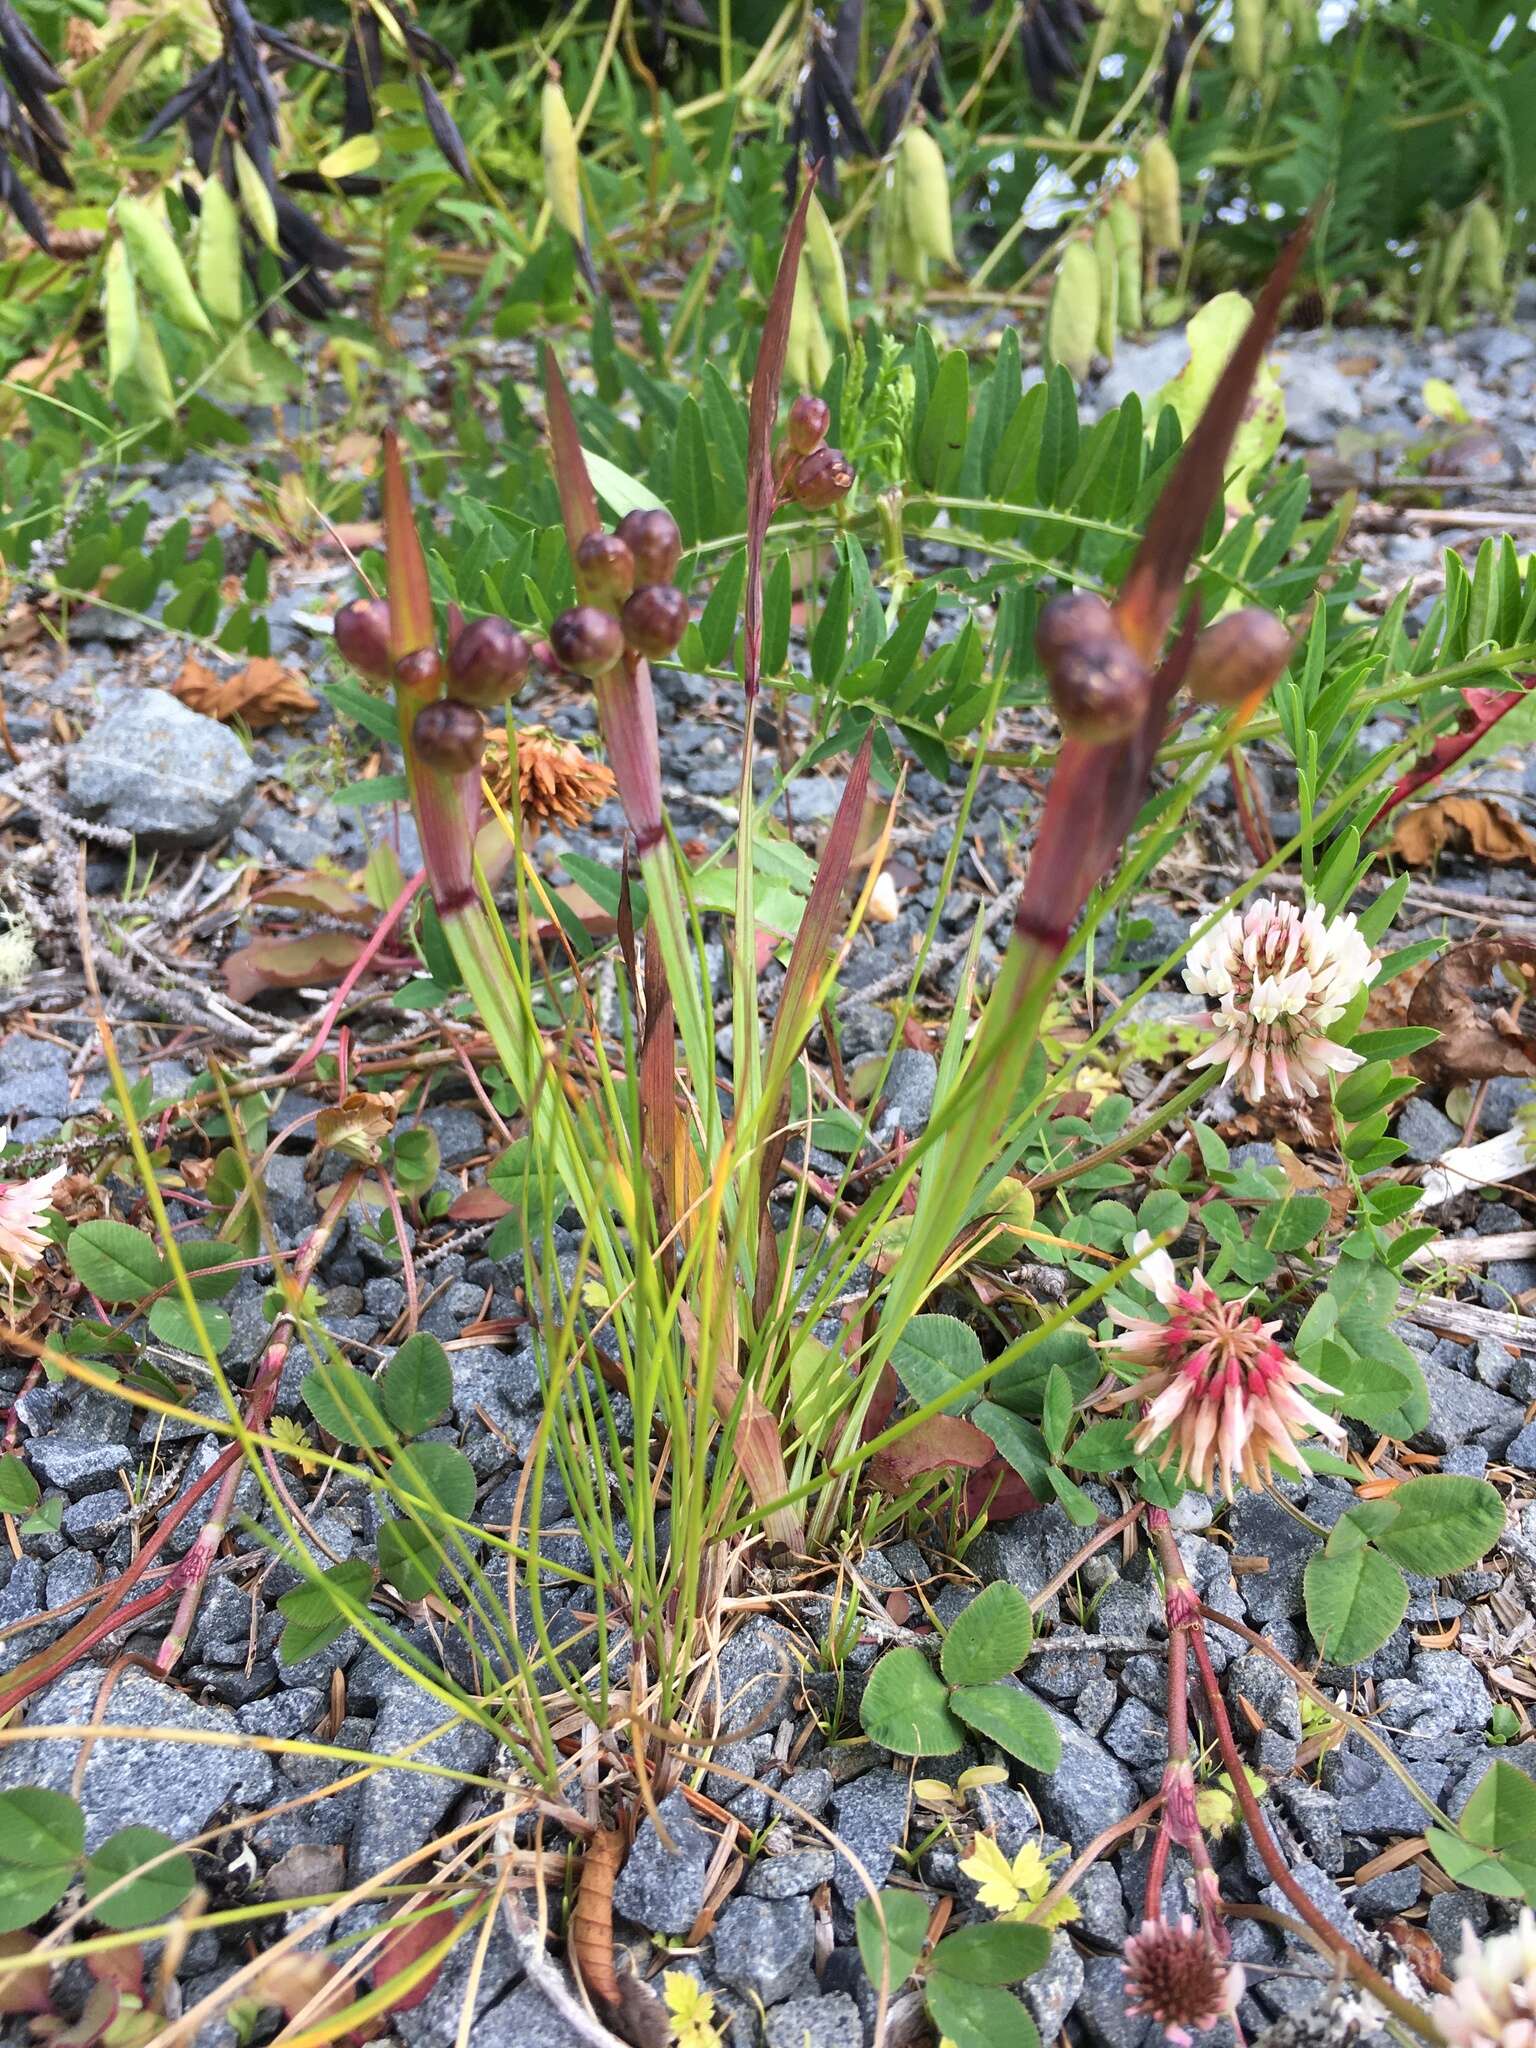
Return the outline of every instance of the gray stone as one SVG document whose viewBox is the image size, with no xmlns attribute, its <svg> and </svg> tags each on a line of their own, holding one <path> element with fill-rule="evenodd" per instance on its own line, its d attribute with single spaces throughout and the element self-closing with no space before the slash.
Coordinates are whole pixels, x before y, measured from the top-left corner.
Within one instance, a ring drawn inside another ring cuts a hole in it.
<svg viewBox="0 0 1536 2048">
<path fill-rule="evenodd" d="M 69 749 L 66 760 L 67 789 L 72 804 L 81 814 L 165 848 L 209 846 L 237 825 L 260 779 L 260 771 L 232 730 L 189 709 L 166 691 L 141 689 L 125 699 Z"/>
<path fill-rule="evenodd" d="M 1413 1097 L 1406 1105 L 1397 1119 L 1395 1135 L 1407 1148 L 1408 1157 L 1419 1163 L 1430 1163 L 1439 1159 L 1443 1153 L 1461 1142 L 1461 1130 L 1451 1120 L 1421 1097 Z"/>
<path fill-rule="evenodd" d="M 389 2017 L 390 2030 L 410 2048 L 442 2048 L 456 2039 L 479 1946 L 477 1937 L 458 1941 L 448 1954 L 424 1999 L 406 2011 L 393 2011 Z M 527 2032 L 500 2031 L 512 2001 L 505 1994 L 521 1973 L 521 1960 L 500 1915 L 486 1947 L 476 1991 L 472 2037 L 479 2048 L 489 2041 L 502 2040 L 519 2048 L 543 2039 L 547 2048 L 555 2048 L 560 2035 L 546 2031 L 541 2038 L 530 2005 Z M 534 1995 L 554 2026 L 566 2025 L 537 1991 Z"/>
<path fill-rule="evenodd" d="M 835 1859 L 830 1849 L 810 1848 L 779 1855 L 765 1855 L 752 1865 L 743 1887 L 747 1896 L 763 1899 L 775 1900 L 806 1895 L 832 1879 Z"/>
<path fill-rule="evenodd" d="M 1515 1364 L 1514 1356 L 1505 1346 L 1491 1338 L 1484 1337 L 1479 1339 L 1475 1347 L 1473 1364 L 1476 1375 L 1483 1383 L 1501 1391 L 1506 1389 Z"/>
<path fill-rule="evenodd" d="M 1503 1453 L 1503 1462 L 1525 1471 L 1536 1471 L 1536 1423 L 1528 1423 L 1518 1432 Z"/>
<path fill-rule="evenodd" d="M 1287 436 L 1308 446 L 1331 446 L 1340 425 L 1360 420 L 1363 402 L 1357 384 L 1334 364 L 1311 350 L 1286 350 L 1275 353 L 1274 366 L 1284 391 Z"/>
<path fill-rule="evenodd" d="M 1246 1700 L 1269 1729 L 1293 1742 L 1299 1741 L 1301 1734 L 1300 1698 L 1297 1688 L 1289 1676 L 1261 1652 L 1250 1651 L 1233 1659 L 1226 1676 L 1225 1689 L 1228 1702 L 1235 1714 L 1242 1714 L 1237 1701 Z"/>
<path fill-rule="evenodd" d="M 925 1128 L 932 1110 L 938 1071 L 937 1061 L 932 1054 L 904 1046 L 894 1054 L 877 1118 L 871 1129 L 877 1142 L 888 1144 L 900 1130 L 909 1137 L 919 1136 Z"/>
<path fill-rule="evenodd" d="M 1165 1715 L 1160 1716 L 1139 1700 L 1133 1699 L 1125 1703 L 1104 1731 L 1103 1740 L 1108 1749 L 1133 1769 L 1146 1769 L 1161 1766 L 1167 1757 L 1167 1724 Z"/>
<path fill-rule="evenodd" d="M 813 1956 L 814 1922 L 810 1901 L 800 1898 L 772 1901 L 738 1897 L 728 1903 L 717 1918 L 714 1930 L 714 1966 L 722 1982 L 769 2007 L 800 1991 Z"/>
<path fill-rule="evenodd" d="M 1358 1886 L 1349 1894 L 1350 1904 L 1358 1917 L 1370 1921 L 1407 1910 L 1418 1902 L 1422 1888 L 1422 1879 L 1417 1869 L 1410 1865 L 1398 1869 L 1386 1871 Z"/>
<path fill-rule="evenodd" d="M 664 1844 L 653 1819 L 648 1817 L 641 1826 L 614 1888 L 614 1910 L 622 1916 L 654 1934 L 685 1934 L 693 1925 L 703 1905 L 707 1868 L 715 1845 L 712 1837 L 697 1824 L 681 1791 L 674 1791 L 660 1804 L 659 1813 L 671 1845 Z"/>
<path fill-rule="evenodd" d="M 1100 1734 L 1115 1711 L 1118 1703 L 1118 1692 L 1113 1680 L 1106 1676 L 1092 1679 L 1080 1691 L 1073 1704 L 1074 1716 L 1081 1727 L 1092 1737 Z"/>
<path fill-rule="evenodd" d="M 864 2048 L 863 2018 L 854 1999 L 844 1992 L 793 1998 L 768 2014 L 763 2029 L 764 2048 Z"/>
<path fill-rule="evenodd" d="M 455 1167 L 483 1153 L 486 1148 L 484 1127 L 480 1118 L 468 1108 L 457 1104 L 442 1104 L 428 1108 L 419 1120 L 436 1135 L 443 1167 Z"/>
<path fill-rule="evenodd" d="M 1273 1796 L 1307 1854 L 1323 1873 L 1336 1875 L 1344 1869 L 1344 1848 L 1337 1803 L 1332 1794 L 1308 1782 L 1287 1780 L 1274 1786 Z"/>
<path fill-rule="evenodd" d="M 1419 1652 L 1411 1660 L 1406 1678 L 1388 1680 L 1378 1688 L 1382 1720 L 1394 1729 L 1397 1745 L 1405 1758 L 1442 1756 L 1446 1750 L 1445 1737 L 1460 1730 L 1483 1730 L 1491 1723 L 1492 1699 L 1472 1660 L 1455 1651 Z"/>
<path fill-rule="evenodd" d="M 1102 410 L 1107 411 L 1120 404 L 1133 392 L 1144 401 L 1151 401 L 1188 361 L 1189 347 L 1185 333 L 1182 328 L 1170 330 L 1146 342 L 1125 342 L 1118 346 L 1114 362 L 1099 381 L 1093 395 Z"/>
<path fill-rule="evenodd" d="M 1055 2040 L 1083 1990 L 1085 1978 L 1083 1961 L 1065 1932 L 1054 1934 L 1049 1954 L 1044 1964 L 1024 1982 L 1021 1988 L 1024 2000 L 1033 2014 L 1041 2040 L 1047 2042 Z"/>
<path fill-rule="evenodd" d="M 473 2037 L 476 2048 L 588 2048 L 589 2037 L 575 2028 L 554 2007 L 536 1985 L 524 1982 L 476 2023 Z M 434 2048 L 454 2038 L 451 2031 L 417 2038 L 424 2048 L 429 2038 Z"/>
<path fill-rule="evenodd" d="M 1421 1436 L 1431 1448 L 1443 1451 L 1473 1439 L 1486 1431 L 1501 1433 L 1504 1444 L 1522 1427 L 1525 1415 L 1519 1403 L 1483 1386 L 1477 1380 L 1425 1358 L 1422 1362 L 1430 1403 L 1430 1418 Z"/>
<path fill-rule="evenodd" d="M 1442 1951 L 1448 1965 L 1454 1966 L 1460 1955 L 1466 1929 L 1476 1938 L 1487 1932 L 1491 1917 L 1489 1903 L 1483 1895 L 1459 1890 L 1432 1896 L 1427 1911 L 1428 1931 Z"/>
<path fill-rule="evenodd" d="M 94 1733 L 80 1786 L 72 1784 L 81 1744 L 69 1739 L 22 1741 L 0 1749 L 0 1791 L 30 1784 L 78 1796 L 85 1814 L 88 1851 L 127 1825 L 151 1825 L 178 1841 L 199 1832 L 220 1807 L 230 1803 L 255 1808 L 268 1802 L 274 1781 L 273 1762 L 260 1752 L 232 1746 L 240 1734 L 232 1715 L 200 1704 L 131 1666 L 116 1679 L 101 1725 Z M 87 1665 L 63 1675 L 31 1701 L 26 1721 L 35 1726 L 92 1722 L 100 1696 L 102 1672 Z M 163 1729 L 163 1738 L 113 1738 L 113 1726 Z M 231 1744 L 178 1742 L 178 1733 L 231 1738 Z"/>
<path fill-rule="evenodd" d="M 70 1055 L 64 1047 L 33 1038 L 15 1029 L 0 1035 L 0 1121 L 8 1122 L 20 1117 L 48 1117 L 62 1122 L 70 1113 Z"/>
<path fill-rule="evenodd" d="M 1331 1879 L 1305 1858 L 1291 1860 L 1290 1874 L 1309 1900 L 1334 1928 L 1352 1942 L 1359 1944 L 1360 1928 L 1341 1890 Z M 1294 1918 L 1294 1910 L 1278 1883 L 1264 1886 L 1261 1894 L 1262 1902 L 1273 1910 Z"/>
<path fill-rule="evenodd" d="M 1124 1895 L 1118 1876 L 1106 1861 L 1089 1866 L 1075 1886 L 1073 1893 L 1079 1904 L 1081 1916 L 1078 1924 L 1085 1935 L 1095 1942 L 1111 1948 L 1119 1948 L 1128 1936 L 1130 1925 Z"/>
<path fill-rule="evenodd" d="M 94 1550 L 104 1548 L 126 1516 L 127 1503 L 123 1492 L 108 1488 L 85 1495 L 64 1510 L 61 1527 L 67 1539 L 85 1549 Z"/>
<path fill-rule="evenodd" d="M 826 1809 L 833 1791 L 833 1782 L 830 1772 L 818 1766 L 794 1772 L 784 1783 L 780 1789 L 784 1803 L 784 1811 L 794 1817 L 791 1802 L 812 1817 L 819 1818 Z"/>
<path fill-rule="evenodd" d="M 44 1438 L 34 1438 L 26 1447 L 27 1462 L 42 1481 L 75 1496 L 104 1485 L 133 1460 L 126 1443 L 105 1441 L 97 1437 L 62 1433 Z"/>
<path fill-rule="evenodd" d="M 1378 1755 L 1352 1736 L 1328 1752 L 1323 1765 L 1323 1787 L 1336 1796 L 1340 1828 L 1345 1834 L 1385 1840 L 1422 1832 L 1426 1817 L 1425 1808 Z M 1408 1766 L 1411 1776 L 1430 1800 L 1441 1802 L 1452 1771 L 1448 1763 L 1421 1757 Z"/>
<path fill-rule="evenodd" d="M 1062 1749 L 1060 1765 L 1055 1772 L 1042 1772 L 1020 1765 L 1020 1775 L 1033 1796 L 1045 1826 L 1081 1850 L 1103 1829 L 1128 1815 L 1138 1801 L 1135 1783 L 1126 1767 L 1081 1726 L 1044 1700 L 1039 1703 L 1060 1734 Z"/>
<path fill-rule="evenodd" d="M 49 1609 L 60 1608 L 94 1590 L 101 1580 L 101 1567 L 95 1558 L 79 1551 L 65 1551 L 48 1568 L 44 1602 Z"/>
<path fill-rule="evenodd" d="M 1118 1957 L 1106 1956 L 1085 1959 L 1083 1986 L 1076 2005 L 1076 2015 L 1089 2040 L 1101 2048 L 1143 2048 L 1154 2039 L 1161 2040 L 1161 2031 L 1151 2019 L 1128 2013 L 1123 1967 Z"/>
<path fill-rule="evenodd" d="M 434 1831 L 463 1788 L 452 1778 L 384 1767 L 371 1774 L 363 1785 L 358 1818 L 354 1831 L 348 1872 L 354 1885 L 370 1878 L 416 1849 L 429 1849 Z M 419 1739 L 452 1717 L 443 1702 L 401 1677 L 383 1704 L 374 1725 L 371 1750 L 380 1759 L 407 1751 L 413 1761 L 431 1763 L 457 1772 L 480 1773 L 489 1765 L 496 1746 L 491 1734 L 478 1724 L 461 1718 L 429 1744 Z"/>
<path fill-rule="evenodd" d="M 903 1779 L 888 1770 L 879 1769 L 864 1774 L 835 1792 L 831 1801 L 839 1839 L 861 1863 L 877 1890 L 886 1882 L 905 1834 L 908 1794 Z M 852 1911 L 867 1893 L 866 1883 L 847 1856 L 838 1855 L 833 1884 L 842 1903 Z"/>
</svg>

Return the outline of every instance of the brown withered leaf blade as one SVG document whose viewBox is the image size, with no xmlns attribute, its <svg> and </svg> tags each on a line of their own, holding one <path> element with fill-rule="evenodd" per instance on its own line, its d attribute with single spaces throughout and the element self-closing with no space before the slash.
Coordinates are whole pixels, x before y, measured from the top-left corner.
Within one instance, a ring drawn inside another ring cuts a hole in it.
<svg viewBox="0 0 1536 2048">
<path fill-rule="evenodd" d="M 453 1931 L 458 1916 L 451 1908 L 444 1906 L 420 1918 L 402 1922 L 391 1927 L 373 1963 L 371 1973 L 374 1989 L 379 1992 L 432 1949 L 440 1945 Z M 439 1961 L 389 2005 L 388 2010 L 393 2013 L 409 2011 L 423 2003 L 436 1984 L 443 1966 Z"/>
<path fill-rule="evenodd" d="M 251 904 L 272 908 L 287 908 L 333 917 L 373 924 L 378 916 L 376 910 L 337 876 L 320 871 L 308 871 L 287 876 L 263 889 L 252 893 Z"/>
<path fill-rule="evenodd" d="M 240 1002 L 251 1002 L 265 993 L 311 986 L 324 986 L 339 982 L 356 963 L 367 941 L 364 935 L 330 931 L 292 938 L 261 938 L 229 955 L 221 969 L 231 994 Z"/>
<path fill-rule="evenodd" d="M 396 1114 L 394 1104 L 382 1096 L 359 1090 L 348 1094 L 340 1103 L 321 1110 L 315 1122 L 315 1142 L 321 1150 L 336 1150 L 354 1163 L 370 1166 L 378 1163 L 385 1143 L 394 1129 Z"/>
<path fill-rule="evenodd" d="M 1393 835 L 1392 848 L 1409 866 L 1428 866 L 1444 850 L 1469 851 L 1492 865 L 1530 864 L 1536 856 L 1536 841 L 1515 816 L 1494 800 L 1472 795 L 1445 796 L 1406 811 L 1398 820 Z"/>
<path fill-rule="evenodd" d="M 1414 1069 L 1429 1079 L 1475 1081 L 1500 1077 L 1536 1075 L 1536 1037 L 1522 1027 L 1521 1006 L 1536 993 L 1536 941 L 1503 935 L 1454 946 L 1422 976 L 1410 1003 L 1406 1019 L 1411 1026 L 1432 1027 L 1440 1033 L 1438 1041 L 1413 1058 Z"/>
<path fill-rule="evenodd" d="M 777 420 L 791 315 L 809 205 L 816 186 L 816 169 L 802 179 L 803 191 L 788 229 L 767 311 L 752 383 L 749 409 L 747 471 L 747 560 L 743 614 L 743 679 L 749 702 L 758 689 L 762 638 L 763 554 L 774 502 L 775 486 L 772 471 L 772 441 Z"/>
<path fill-rule="evenodd" d="M 318 701 L 298 672 L 267 656 L 254 657 L 239 673 L 226 678 L 218 676 L 193 655 L 187 656 L 171 692 L 192 710 L 225 722 L 237 718 L 256 731 L 286 719 L 301 719 L 313 713 Z"/>
<path fill-rule="evenodd" d="M 552 347 L 546 343 L 543 360 L 546 413 L 552 468 L 559 495 L 567 542 L 573 557 L 581 541 L 600 528 L 602 523 L 594 487 L 591 482 L 568 392 Z"/>
</svg>

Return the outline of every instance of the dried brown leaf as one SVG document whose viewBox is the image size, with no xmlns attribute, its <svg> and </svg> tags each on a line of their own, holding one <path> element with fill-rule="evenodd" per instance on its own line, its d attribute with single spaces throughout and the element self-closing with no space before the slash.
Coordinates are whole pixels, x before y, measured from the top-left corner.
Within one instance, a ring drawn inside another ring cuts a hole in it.
<svg viewBox="0 0 1536 2048">
<path fill-rule="evenodd" d="M 253 729 L 260 729 L 284 719 L 306 717 L 317 708 L 317 700 L 298 673 L 267 657 L 257 657 L 233 677 L 220 678 L 193 655 L 188 655 L 173 687 L 173 695 L 196 712 L 224 721 L 238 718 Z"/>
<path fill-rule="evenodd" d="M 1515 816 L 1494 800 L 1474 795 L 1443 796 L 1410 810 L 1397 821 L 1393 836 L 1393 850 L 1411 866 L 1428 866 L 1443 850 L 1468 851 L 1493 865 L 1530 864 L 1536 856 L 1536 842 Z"/>
<path fill-rule="evenodd" d="M 1409 1005 L 1408 1024 L 1435 1028 L 1441 1037 L 1412 1061 L 1423 1077 L 1439 1080 L 1482 1080 L 1500 1076 L 1536 1076 L 1536 1039 L 1521 1028 L 1520 1011 L 1525 995 L 1505 986 L 1503 1006 L 1487 998 L 1497 986 L 1500 968 L 1513 968 L 1529 987 L 1536 979 L 1536 941 L 1505 935 L 1453 946 L 1422 978 Z"/>
<path fill-rule="evenodd" d="M 361 934 L 329 931 L 296 938 L 261 938 L 231 954 L 221 968 L 233 997 L 247 1003 L 265 993 L 309 986 L 323 986 L 340 981 L 356 963 L 367 941 Z"/>
</svg>

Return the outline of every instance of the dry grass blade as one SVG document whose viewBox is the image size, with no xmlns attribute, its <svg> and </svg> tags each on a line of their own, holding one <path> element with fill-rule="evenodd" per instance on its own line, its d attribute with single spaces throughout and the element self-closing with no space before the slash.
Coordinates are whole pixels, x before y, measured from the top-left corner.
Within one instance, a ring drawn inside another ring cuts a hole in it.
<svg viewBox="0 0 1536 2048">
<path fill-rule="evenodd" d="M 747 560 L 743 615 L 743 680 L 749 702 L 758 689 L 762 639 L 763 553 L 776 493 L 772 471 L 772 441 L 777 418 L 791 316 L 808 211 L 820 168 L 815 164 L 803 178 L 801 195 L 787 232 L 765 320 L 751 392 L 748 427 L 747 482 Z"/>
</svg>

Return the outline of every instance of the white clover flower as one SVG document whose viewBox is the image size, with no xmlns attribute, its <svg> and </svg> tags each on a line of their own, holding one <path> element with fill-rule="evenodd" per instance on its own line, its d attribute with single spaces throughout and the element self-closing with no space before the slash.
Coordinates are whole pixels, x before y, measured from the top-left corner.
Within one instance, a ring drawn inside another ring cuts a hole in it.
<svg viewBox="0 0 1536 2048">
<path fill-rule="evenodd" d="M 1326 1035 L 1359 992 L 1373 981 L 1380 968 L 1351 913 L 1327 918 L 1317 904 L 1302 910 L 1275 897 L 1260 897 L 1244 911 L 1231 912 L 1189 952 L 1183 976 L 1189 990 L 1216 999 L 1212 1017 L 1219 1035 L 1193 1059 L 1194 1066 L 1226 1064 L 1227 1077 L 1256 1105 L 1272 1086 L 1289 1102 L 1315 1097 L 1329 1072 L 1346 1073 L 1363 1063 L 1361 1056 Z"/>
<path fill-rule="evenodd" d="M 1529 1909 L 1523 1909 L 1515 1929 L 1479 1943 L 1469 1926 L 1464 1928 L 1462 1953 L 1458 1960 L 1451 1994 L 1436 1998 L 1432 2014 L 1451 2048 L 1536 2048 L 1536 1920 Z"/>
</svg>

